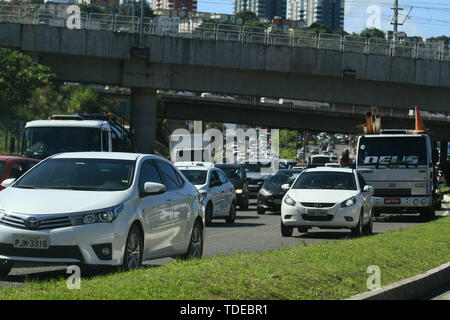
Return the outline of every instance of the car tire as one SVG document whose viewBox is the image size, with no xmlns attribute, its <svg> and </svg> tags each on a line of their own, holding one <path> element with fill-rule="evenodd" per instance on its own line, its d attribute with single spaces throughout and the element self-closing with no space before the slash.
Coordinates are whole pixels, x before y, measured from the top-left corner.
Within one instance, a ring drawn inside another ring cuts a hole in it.
<svg viewBox="0 0 450 320">
<path fill-rule="evenodd" d="M 363 225 L 363 233 L 368 236 L 372 234 L 373 230 L 373 217 L 372 213 L 371 213 L 369 221 L 364 227 Z"/>
<path fill-rule="evenodd" d="M 203 237 L 203 229 L 202 225 L 198 220 L 194 225 L 191 234 L 189 245 L 186 253 L 178 257 L 179 258 L 183 260 L 192 259 L 199 259 L 202 257 L 203 253 L 203 248 L 204 244 Z"/>
<path fill-rule="evenodd" d="M 243 211 L 248 210 L 249 204 L 249 200 L 248 196 L 242 204 L 241 202 L 240 209 L 241 210 Z"/>
<path fill-rule="evenodd" d="M 206 226 L 210 226 L 212 222 L 213 212 L 213 206 L 211 202 L 208 202 L 207 207 L 206 205 L 205 216 L 205 220 Z"/>
<path fill-rule="evenodd" d="M 137 269 L 141 266 L 142 262 L 143 252 L 143 237 L 142 233 L 140 229 L 137 225 L 133 225 L 130 230 L 127 237 L 125 245 L 123 260 L 123 268 L 127 271 Z"/>
<path fill-rule="evenodd" d="M 260 215 L 264 215 L 265 213 L 265 209 L 261 208 L 262 207 L 257 207 L 257 214 Z"/>
<path fill-rule="evenodd" d="M 234 222 L 236 218 L 236 207 L 235 202 L 232 202 L 230 209 L 229 214 L 225 219 L 226 223 L 230 224 L 234 223 Z"/>
<path fill-rule="evenodd" d="M 291 237 L 293 232 L 293 228 L 291 227 L 285 226 L 281 220 L 281 233 L 282 237 Z"/>
<path fill-rule="evenodd" d="M 358 221 L 358 224 L 353 228 L 351 228 L 351 232 L 352 236 L 356 237 L 360 237 L 364 235 L 363 228 L 363 212 L 361 211 Z"/>
<path fill-rule="evenodd" d="M 298 227 L 297 229 L 299 233 L 307 233 L 309 228 L 305 226 L 300 226 L 302 227 Z"/>
<path fill-rule="evenodd" d="M 13 262 L 12 262 L 8 260 L 0 260 L 0 277 L 5 277 L 8 275 L 11 270 L 13 266 Z"/>
</svg>

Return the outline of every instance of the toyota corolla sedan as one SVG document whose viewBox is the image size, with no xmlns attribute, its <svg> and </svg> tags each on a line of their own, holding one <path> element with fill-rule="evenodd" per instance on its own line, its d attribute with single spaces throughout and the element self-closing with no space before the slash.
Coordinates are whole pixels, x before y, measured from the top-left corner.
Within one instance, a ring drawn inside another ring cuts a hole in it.
<svg viewBox="0 0 450 320">
<path fill-rule="evenodd" d="M 10 179 L 3 182 L 5 188 L 0 194 L 0 276 L 8 274 L 15 261 L 22 261 L 98 265 L 122 265 L 125 270 L 138 268 L 143 260 L 173 256 L 201 258 L 203 252 L 204 218 L 201 196 L 194 186 L 168 161 L 158 156 L 126 153 L 82 152 L 55 155 L 38 164 L 16 181 Z"/>
<path fill-rule="evenodd" d="M 285 184 L 282 188 L 289 189 L 282 201 L 281 214 L 281 234 L 285 237 L 292 236 L 293 228 L 297 228 L 300 233 L 306 233 L 310 227 L 317 227 L 327 229 L 350 229 L 353 235 L 358 236 L 372 234 L 373 222 L 372 197 L 374 188 L 365 184 L 363 177 L 356 170 L 345 168 L 320 167 L 320 168 L 308 169 L 302 172 L 291 186 Z"/>
</svg>

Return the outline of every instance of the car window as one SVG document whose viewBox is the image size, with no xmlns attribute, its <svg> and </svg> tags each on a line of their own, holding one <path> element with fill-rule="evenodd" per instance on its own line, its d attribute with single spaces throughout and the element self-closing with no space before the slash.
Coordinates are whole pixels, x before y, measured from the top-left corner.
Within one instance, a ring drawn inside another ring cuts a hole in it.
<svg viewBox="0 0 450 320">
<path fill-rule="evenodd" d="M 138 189 L 140 194 L 142 194 L 144 189 L 144 186 L 145 182 L 153 182 L 162 184 L 163 183 L 159 173 L 152 161 L 147 161 L 142 164 L 140 173 L 139 178 L 139 182 Z"/>
<path fill-rule="evenodd" d="M 193 184 L 196 185 L 202 185 L 206 183 L 207 173 L 207 171 L 205 170 L 180 170 L 186 178 L 188 180 Z"/>
<path fill-rule="evenodd" d="M 219 178 L 222 184 L 224 184 L 228 182 L 228 179 L 224 173 L 220 171 L 217 171 L 217 172 L 219 176 Z"/>
<path fill-rule="evenodd" d="M 17 179 L 24 174 L 27 170 L 27 168 L 24 163 L 17 162 L 12 165 L 10 170 L 8 174 L 8 179 L 11 178 L 15 178 Z"/>
<path fill-rule="evenodd" d="M 162 161 L 156 161 L 156 164 L 159 170 L 165 185 L 167 188 L 167 190 L 175 190 L 180 188 L 181 187 L 179 184 L 177 176 L 176 178 L 176 173 L 175 171 L 170 164 L 167 163 Z"/>
<path fill-rule="evenodd" d="M 305 172 L 301 174 L 294 184 L 293 189 L 324 189 L 347 190 L 357 190 L 355 178 L 353 173 L 339 172 L 331 172 L 314 171 L 310 172 Z"/>
<path fill-rule="evenodd" d="M 184 180 L 181 176 L 177 171 L 175 171 L 175 175 L 177 179 L 178 183 L 178 184 L 181 188 L 184 184 Z"/>
<path fill-rule="evenodd" d="M 210 185 L 211 186 L 217 186 L 222 184 L 222 182 L 221 182 L 217 171 L 215 170 L 211 172 Z"/>
</svg>

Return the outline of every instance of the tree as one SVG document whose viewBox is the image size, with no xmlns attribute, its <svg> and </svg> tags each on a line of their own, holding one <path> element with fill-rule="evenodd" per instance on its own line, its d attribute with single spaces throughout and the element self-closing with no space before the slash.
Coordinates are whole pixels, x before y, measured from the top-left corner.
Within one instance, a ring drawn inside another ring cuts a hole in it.
<svg viewBox="0 0 450 320">
<path fill-rule="evenodd" d="M 365 28 L 360 34 L 361 37 L 374 38 L 385 39 L 385 33 L 381 30 L 374 28 Z"/>
<path fill-rule="evenodd" d="M 237 19 L 241 19 L 243 24 L 245 24 L 251 21 L 258 21 L 258 19 L 255 13 L 251 11 L 245 10 L 244 11 L 240 11 L 236 16 Z"/>
<path fill-rule="evenodd" d="M 36 88 L 50 85 L 54 77 L 49 68 L 36 63 L 28 56 L 16 51 L 4 48 L 0 48 L 0 117 L 16 118 L 23 117 L 27 112 L 26 106 L 33 93 Z"/>
<path fill-rule="evenodd" d="M 332 29 L 325 25 L 321 23 L 314 23 L 310 25 L 308 29 L 310 29 L 307 31 L 318 33 L 331 33 L 333 32 Z"/>
<path fill-rule="evenodd" d="M 109 111 L 107 103 L 92 89 L 88 87 L 81 86 L 77 86 L 72 91 L 67 109 L 67 113 L 99 113 Z"/>
</svg>

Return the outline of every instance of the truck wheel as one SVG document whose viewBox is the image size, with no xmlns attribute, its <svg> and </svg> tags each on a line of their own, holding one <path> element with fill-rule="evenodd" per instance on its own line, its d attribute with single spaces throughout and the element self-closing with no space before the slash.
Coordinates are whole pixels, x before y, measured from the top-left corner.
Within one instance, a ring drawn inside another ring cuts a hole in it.
<svg viewBox="0 0 450 320">
<path fill-rule="evenodd" d="M 373 215 L 371 214 L 369 221 L 364 227 L 363 225 L 363 231 L 365 235 L 371 235 L 373 231 Z"/>
<path fill-rule="evenodd" d="M 422 220 L 426 222 L 432 220 L 435 216 L 435 210 L 434 206 L 430 206 L 432 207 L 422 208 L 420 211 L 420 216 Z"/>
<path fill-rule="evenodd" d="M 291 237 L 293 232 L 293 228 L 291 227 L 285 226 L 281 220 L 281 235 L 284 237 Z"/>
</svg>

